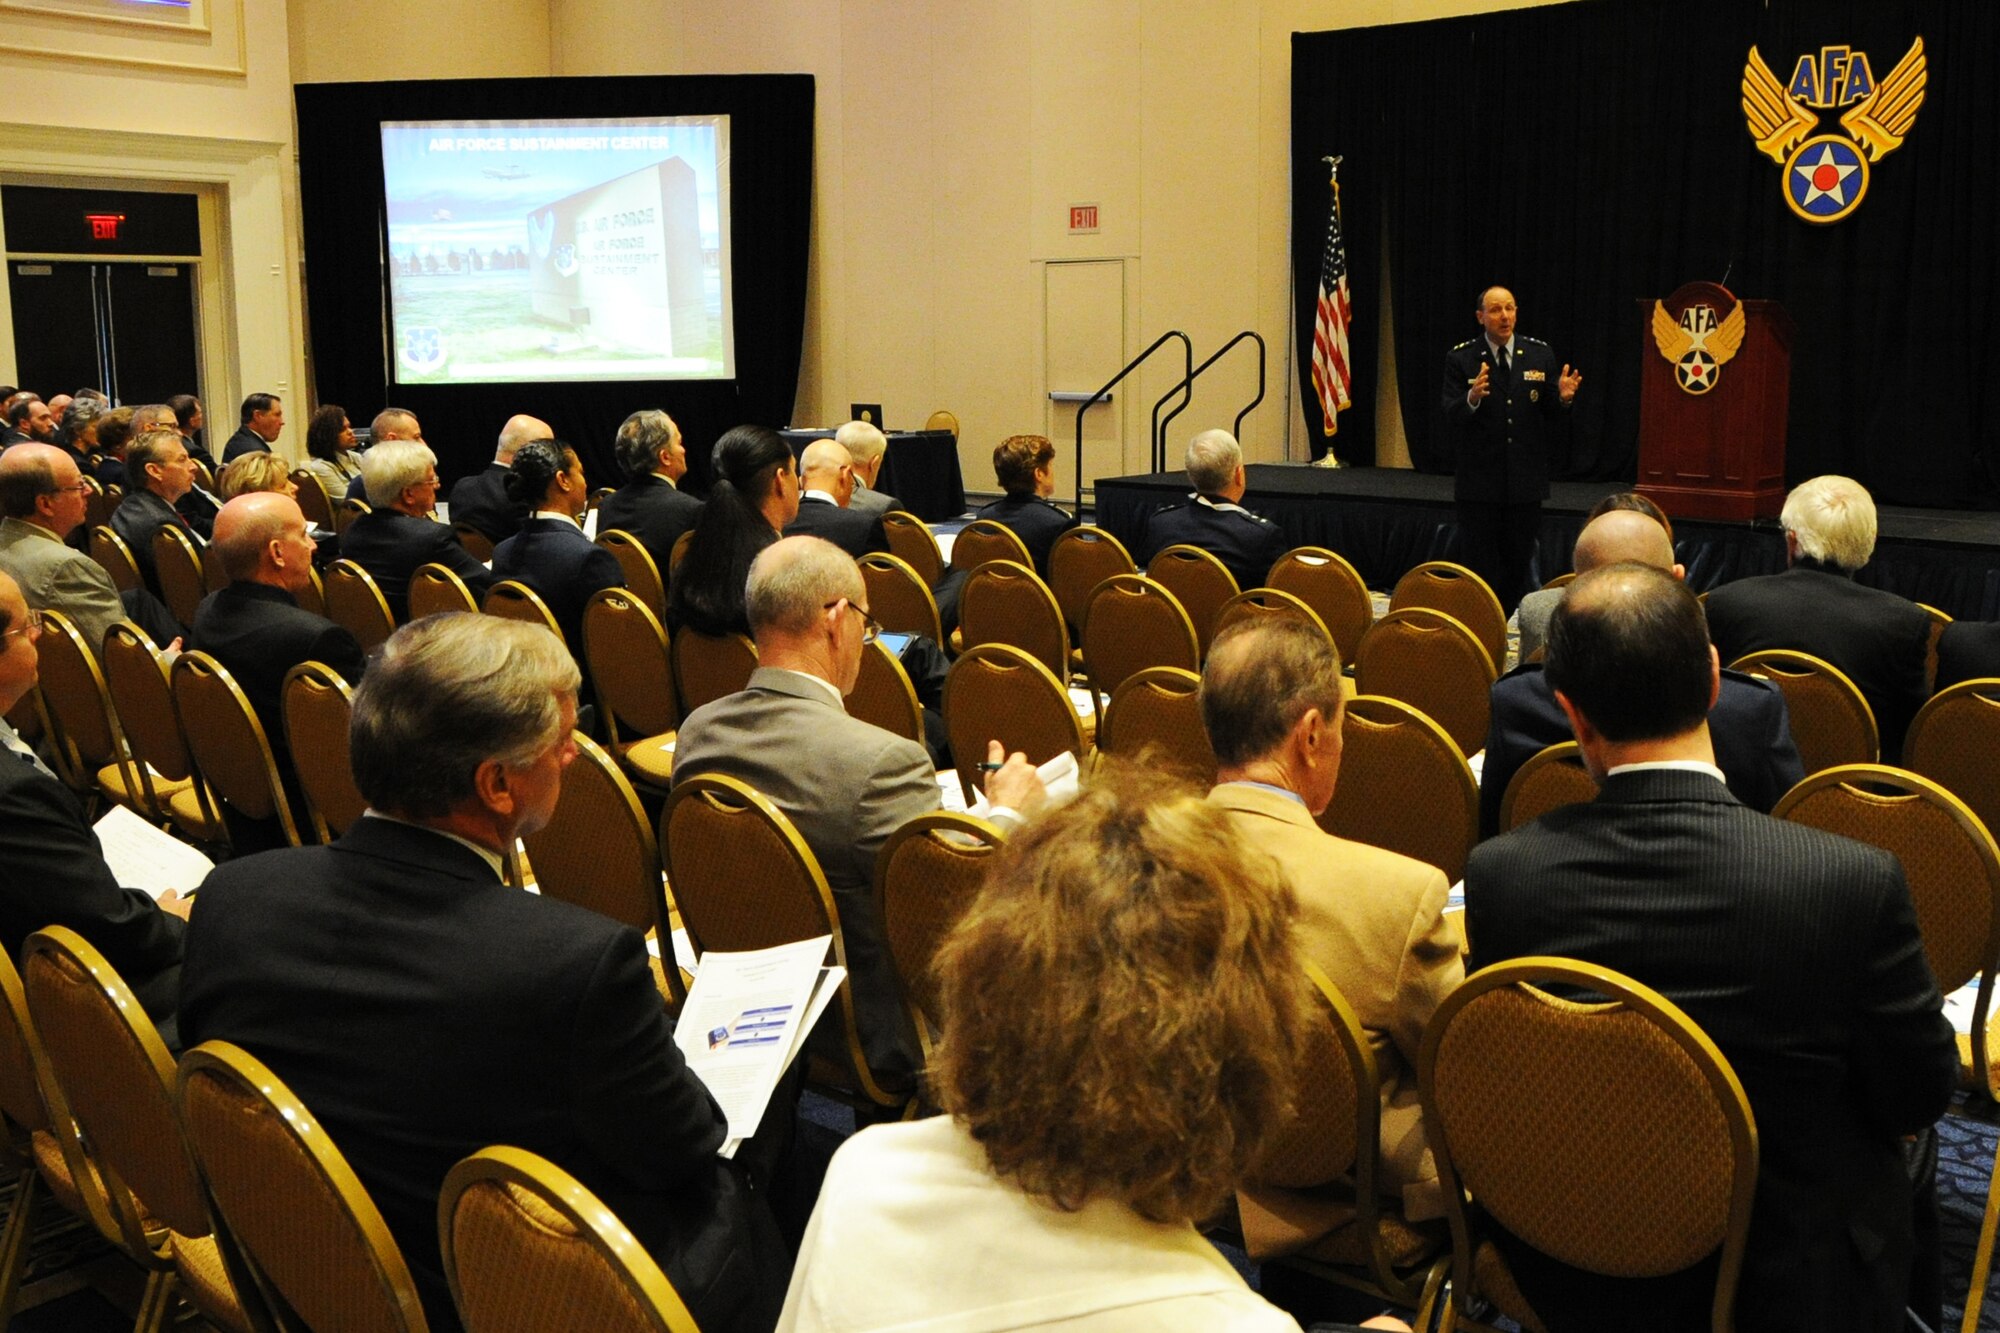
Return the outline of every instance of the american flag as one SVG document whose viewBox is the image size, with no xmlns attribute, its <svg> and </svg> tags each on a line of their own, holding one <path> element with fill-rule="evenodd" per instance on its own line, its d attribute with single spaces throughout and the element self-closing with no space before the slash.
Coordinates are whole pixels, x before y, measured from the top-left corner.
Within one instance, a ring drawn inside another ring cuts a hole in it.
<svg viewBox="0 0 2000 1333">
<path fill-rule="evenodd" d="M 1352 320 L 1347 265 L 1341 226 L 1338 183 L 1332 183 L 1332 203 L 1318 289 L 1311 376 L 1323 414 L 1323 432 L 1329 437 L 1337 433 L 1337 412 L 1351 406 L 1348 329 Z"/>
</svg>

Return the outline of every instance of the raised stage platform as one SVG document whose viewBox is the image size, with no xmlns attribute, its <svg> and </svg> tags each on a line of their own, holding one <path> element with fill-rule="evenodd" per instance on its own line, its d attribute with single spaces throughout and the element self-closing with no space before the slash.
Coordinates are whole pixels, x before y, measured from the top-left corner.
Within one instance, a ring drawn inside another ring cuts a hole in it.
<svg viewBox="0 0 2000 1333">
<path fill-rule="evenodd" d="M 1245 506 L 1281 525 L 1291 545 L 1323 545 L 1350 559 L 1371 587 L 1387 590 L 1410 568 L 1427 560 L 1455 558 L 1456 530 L 1451 478 L 1392 468 L 1320 469 L 1298 464 L 1250 465 Z M 1942 609 L 1957 619 L 2000 620 L 2000 513 L 1883 507 L 1875 558 L 1859 575 L 1860 581 Z M 1691 585 L 1701 591 L 1738 578 L 1784 569 L 1784 535 L 1774 519 L 1747 525 L 1684 520 L 1675 522 L 1676 549 Z M 1097 522 L 1131 546 L 1149 513 L 1186 497 L 1189 487 L 1179 472 L 1099 479 L 1095 484 Z M 1628 482 L 1559 482 L 1544 505 L 1537 582 L 1566 571 L 1583 516 L 1603 496 L 1632 487 Z"/>
</svg>

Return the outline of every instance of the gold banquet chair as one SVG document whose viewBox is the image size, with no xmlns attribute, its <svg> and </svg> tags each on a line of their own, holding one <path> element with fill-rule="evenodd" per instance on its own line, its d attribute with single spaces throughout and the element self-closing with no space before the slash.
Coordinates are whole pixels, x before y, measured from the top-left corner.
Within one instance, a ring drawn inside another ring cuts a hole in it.
<svg viewBox="0 0 2000 1333">
<path fill-rule="evenodd" d="M 90 528 L 89 539 L 89 554 L 106 572 L 119 592 L 123 593 L 144 586 L 136 561 L 125 541 L 107 524 Z"/>
<path fill-rule="evenodd" d="M 1931 780 L 1900 768 L 1858 763 L 1813 773 L 1780 798 L 1771 815 L 1869 844 L 1893 854 L 1902 865 L 1930 967 L 1941 993 L 1948 995 L 1980 976 L 1970 1035 L 1958 1036 L 1961 1081 L 1992 1099 L 2000 1099 L 2000 1073 L 1994 1069 L 1999 1041 L 1989 1017 L 1996 965 L 2000 963 L 2000 851 L 1986 828 L 1963 801 Z"/>
<path fill-rule="evenodd" d="M 1647 1277 L 1676 1272 L 1719 1252 L 1709 1327 L 1730 1333 L 1758 1168 L 1758 1134 L 1747 1098 L 1726 1059 L 1697 1025 L 1665 997 L 1610 969 L 1573 960 L 1530 956 L 1477 972 L 1443 1001 L 1426 1030 L 1418 1067 L 1424 1122 L 1439 1170 L 1452 1233 L 1454 1274 L 1446 1326 L 1483 1296 L 1527 1330 L 1542 1329 L 1498 1253 L 1476 1228 L 1479 1214 L 1489 1215 L 1526 1244 L 1572 1267 L 1615 1277 Z M 1578 988 L 1603 999 L 1591 1004 L 1556 998 L 1546 987 Z"/>
<path fill-rule="evenodd" d="M 609 529 L 597 534 L 596 544 L 611 552 L 620 565 L 626 587 L 638 595 L 655 616 L 663 621 L 666 614 L 666 593 L 664 580 L 653 556 L 635 536 L 621 529 Z"/>
<path fill-rule="evenodd" d="M 86 471 L 80 479 L 86 488 L 84 525 L 86 533 L 101 525 L 108 525 L 117 504 L 98 480 Z M 123 499 L 121 489 L 117 499 Z"/>
<path fill-rule="evenodd" d="M 960 651 L 986 643 L 1001 643 L 1022 649 L 1043 663 L 1065 688 L 1069 679 L 1070 641 L 1065 620 L 1054 596 L 1029 565 L 1009 559 L 994 559 L 979 566 L 966 580 L 960 594 Z"/>
<path fill-rule="evenodd" d="M 1162 585 L 1179 601 L 1195 630 L 1199 655 L 1204 659 L 1214 636 L 1217 614 L 1240 591 L 1235 577 L 1214 555 L 1193 545 L 1173 545 L 1154 555 L 1146 570 L 1147 577 Z"/>
<path fill-rule="evenodd" d="M 324 575 L 323 591 L 325 616 L 354 634 L 364 654 L 371 653 L 389 638 L 397 626 L 384 596 L 368 571 L 354 561 L 345 558 L 334 561 Z"/>
<path fill-rule="evenodd" d="M 475 526 L 468 522 L 453 522 L 452 527 L 455 538 L 463 549 L 482 564 L 491 564 L 496 544 Z"/>
<path fill-rule="evenodd" d="M 1449 561 L 1430 561 L 1415 566 L 1398 581 L 1390 596 L 1390 612 L 1417 607 L 1448 613 L 1471 631 L 1486 650 L 1496 671 L 1504 664 L 1507 642 L 1507 617 L 1497 596 L 1481 577 L 1469 568 Z"/>
<path fill-rule="evenodd" d="M 1125 679 L 1150 666 L 1170 666 L 1197 673 L 1201 664 L 1199 641 L 1185 609 L 1167 588 L 1146 576 L 1131 574 L 1110 577 L 1093 589 L 1086 604 L 1082 630 L 1082 652 L 1095 710 L 1101 720 L 1105 701 Z"/>
<path fill-rule="evenodd" d="M 522 839 L 539 893 L 599 913 L 651 937 L 659 950 L 654 979 L 671 1007 L 677 1010 L 687 994 L 677 967 L 665 965 L 672 959 L 670 919 L 657 840 L 635 790 L 609 753 L 580 733 L 573 738 L 579 752 L 564 773 L 557 805 L 547 825 Z"/>
<path fill-rule="evenodd" d="M 103 673 L 146 800 L 149 816 L 168 821 L 184 835 L 198 842 L 221 843 L 228 838 L 212 793 L 196 771 L 172 701 L 167 663 L 144 631 L 128 620 L 110 625 L 104 641 Z"/>
<path fill-rule="evenodd" d="M 931 413 L 926 421 L 924 429 L 928 431 L 940 430 L 949 431 L 956 440 L 959 434 L 959 422 L 954 413 L 945 409 L 940 409 Z"/>
<path fill-rule="evenodd" d="M 673 750 L 680 721 L 666 636 L 660 621 L 640 595 L 629 588 L 608 588 L 595 593 L 585 608 L 582 625 L 585 653 L 612 750 L 629 778 L 661 796 L 671 785 Z"/>
<path fill-rule="evenodd" d="M 694 528 L 689 528 L 677 537 L 669 553 L 669 567 L 667 571 L 668 585 L 680 566 L 694 537 Z"/>
<path fill-rule="evenodd" d="M 1266 579 L 1267 587 L 1290 593 L 1314 609 L 1336 639 L 1343 663 L 1352 664 L 1362 637 L 1374 622 L 1373 601 L 1361 576 L 1346 559 L 1328 548 L 1308 546 L 1291 549 L 1273 566 Z"/>
<path fill-rule="evenodd" d="M 950 562 L 950 569 L 972 572 L 992 560 L 1007 560 L 1033 568 L 1032 558 L 1020 536 L 1007 526 L 994 520 L 976 519 L 965 525 L 953 540 Z"/>
<path fill-rule="evenodd" d="M 1218 609 L 1215 619 L 1215 634 L 1218 638 L 1224 630 L 1240 622 L 1263 622 L 1279 618 L 1292 618 L 1317 631 L 1325 640 L 1328 647 L 1338 655 L 1338 643 L 1319 614 L 1297 596 L 1280 590 L 1260 587 L 1243 591 L 1230 598 Z"/>
<path fill-rule="evenodd" d="M 1425 713 L 1442 728 L 1465 757 L 1482 750 L 1490 722 L 1491 688 L 1497 677 L 1490 653 L 1471 631 L 1448 613 L 1413 606 L 1386 614 L 1364 635 L 1355 658 L 1355 682 L 1358 693 L 1396 698 Z"/>
<path fill-rule="evenodd" d="M 2000 765 L 1994 762 L 2000 751 L 2000 679 L 1972 679 L 1949 687 L 1930 698 L 1909 725 L 1903 748 L 1903 766 L 1940 784 L 1967 804 L 1991 833 L 2000 828 Z"/>
<path fill-rule="evenodd" d="M 408 620 L 414 621 L 430 615 L 455 612 L 472 613 L 480 610 L 479 604 L 468 587 L 456 572 L 441 564 L 428 562 L 412 571 L 407 588 Z"/>
<path fill-rule="evenodd" d="M 143 816 L 164 818 L 162 792 L 133 760 L 96 653 L 91 650 L 72 620 L 58 610 L 42 610 L 43 632 L 39 642 L 39 687 L 54 731 L 56 770 L 68 786 L 93 802 L 100 800 L 126 805 Z"/>
<path fill-rule="evenodd" d="M 925 740 L 923 712 L 912 682 L 897 656 L 878 640 L 863 645 L 859 672 L 854 690 L 848 695 L 845 703 L 847 714 L 922 745 Z"/>
<path fill-rule="evenodd" d="M 363 814 L 368 804 L 355 785 L 348 742 L 354 690 L 329 666 L 310 660 L 289 670 L 281 685 L 281 704 L 288 745 L 317 838 L 322 844 L 344 834 Z"/>
<path fill-rule="evenodd" d="M 1030 763 L 1041 765 L 1067 750 L 1082 761 L 1086 744 L 1081 722 L 1062 683 L 1034 656 L 1009 644 L 989 643 L 967 649 L 949 668 L 943 689 L 943 718 L 966 801 L 970 802 L 983 785 L 981 765 L 986 759 L 989 741 L 998 740 L 1008 754 L 1023 752 Z"/>
<path fill-rule="evenodd" d="M 188 1144 L 224 1234 L 271 1307 L 286 1312 L 283 1328 L 368 1330 L 372 1333 L 427 1333 L 428 1327 L 408 1266 L 377 1208 L 345 1159 L 310 1112 L 273 1072 L 233 1043 L 210 1040 L 185 1053 L 178 1070 L 176 1100 Z"/>
<path fill-rule="evenodd" d="M 874 893 L 878 914 L 921 1051 L 927 1062 L 941 1015 L 932 968 L 939 945 L 978 890 L 994 852 L 1002 846 L 1005 835 L 991 823 L 967 814 L 942 811 L 914 818 L 893 833 L 879 851 L 874 872 Z"/>
<path fill-rule="evenodd" d="M 1767 679 L 1785 695 L 1791 730 L 1807 776 L 1844 764 L 1874 764 L 1880 758 L 1879 733 L 1870 706 L 1852 681 L 1830 663 L 1806 653 L 1784 650 L 1768 650 L 1744 656 L 1727 665 L 1732 669 Z"/>
<path fill-rule="evenodd" d="M 944 572 L 944 560 L 938 544 L 928 525 L 914 515 L 902 510 L 889 510 L 882 515 L 882 522 L 891 553 L 908 564 L 931 589 L 936 587 Z"/>
<path fill-rule="evenodd" d="M 1052 545 L 1048 559 L 1048 582 L 1074 635 L 1080 639 L 1084 613 L 1091 591 L 1106 579 L 1118 574 L 1136 574 L 1137 567 L 1127 548 L 1111 533 L 1100 527 L 1080 525 L 1064 532 Z"/>
<path fill-rule="evenodd" d="M 208 591 L 202 553 L 207 545 L 175 524 L 163 524 L 155 534 L 152 543 L 152 553 L 163 600 L 176 620 L 184 626 L 192 627 L 199 606 Z"/>
<path fill-rule="evenodd" d="M 300 467 L 290 472 L 290 479 L 297 488 L 296 500 L 304 516 L 310 525 L 326 531 L 335 531 L 334 509 L 332 500 L 322 479 L 308 468 Z"/>
<path fill-rule="evenodd" d="M 1926 645 L 1924 684 L 1926 697 L 1935 692 L 1936 686 L 1938 643 L 1943 630 L 1953 622 L 1953 617 L 1936 607 L 1919 602 L 1918 607 L 1926 613 L 1929 621 Z"/>
<path fill-rule="evenodd" d="M 1325 832 L 1402 854 L 1440 868 L 1449 883 L 1460 879 L 1478 828 L 1478 787 L 1464 758 L 1444 731 L 1422 711 L 1392 698 L 1362 695 L 1348 701 L 1343 713 L 1341 773 L 1332 801 L 1317 820 Z"/>
<path fill-rule="evenodd" d="M 1214 785 L 1218 764 L 1199 711 L 1200 676 L 1177 667 L 1153 667 L 1137 672 L 1122 682 L 1112 694 L 1096 744 L 1101 754 L 1135 758 L 1151 748 L 1153 762 L 1177 770 L 1206 787 Z"/>
<path fill-rule="evenodd" d="M 174 706 L 197 769 L 218 797 L 249 820 L 276 819 L 291 847 L 303 845 L 265 731 L 241 689 L 222 665 L 203 652 L 185 651 L 175 661 L 171 675 Z"/>
<path fill-rule="evenodd" d="M 363 498 L 348 498 L 344 496 L 333 503 L 334 528 L 337 534 L 344 533 L 357 518 L 372 512 L 372 508 Z"/>
<path fill-rule="evenodd" d="M 940 614 L 935 597 L 914 568 L 900 557 L 886 553 L 869 553 L 857 560 L 866 586 L 870 610 L 879 625 L 889 631 L 927 636 L 942 647 L 944 640 Z"/>
<path fill-rule="evenodd" d="M 545 1159 L 519 1148 L 495 1145 L 458 1163 L 446 1177 L 439 1202 L 438 1228 L 447 1280 L 467 1333 L 535 1333 L 554 1328 L 588 1329 L 595 1333 L 700 1333 L 695 1321 L 657 1262 L 604 1204 L 573 1177 Z"/>
<path fill-rule="evenodd" d="M 523 582 L 509 579 L 496 582 L 486 592 L 482 608 L 484 614 L 521 623 L 539 626 L 546 629 L 560 641 L 562 637 L 560 629 L 551 611 L 540 595 Z"/>
<path fill-rule="evenodd" d="M 831 935 L 834 964 L 848 968 L 844 936 L 831 891 L 813 853 L 784 813 L 749 785 L 717 773 L 679 779 L 661 814 L 659 839 L 682 922 L 698 954 L 714 948 L 728 952 L 754 950 Z M 816 1031 L 815 1049 L 835 1049 L 839 1059 L 814 1082 L 857 1105 L 900 1109 L 909 1098 L 885 1091 L 866 1062 L 857 1026 L 850 975 Z"/>
<path fill-rule="evenodd" d="M 244 1333 L 269 1327 L 255 1289 L 242 1282 L 224 1236 L 219 1236 L 188 1153 L 172 1095 L 175 1064 L 157 1030 L 125 982 L 94 947 L 68 928 L 53 926 L 31 935 L 23 946 L 23 977 L 29 1010 L 43 1040 L 48 1069 L 92 1154 L 113 1201 L 114 1241 L 149 1274 L 135 1330 L 159 1329 L 171 1318 L 176 1296 L 184 1295 L 203 1317 L 223 1329 Z M 245 1311 L 244 1292 L 257 1315 Z"/>
<path fill-rule="evenodd" d="M 1527 759 L 1509 780 L 1501 799 L 1498 827 L 1502 833 L 1535 820 L 1555 809 L 1595 800 L 1598 786 L 1583 765 L 1578 744 L 1572 740 L 1549 746 Z"/>
<path fill-rule="evenodd" d="M 1427 1330 L 1450 1263 L 1437 1230 L 1413 1226 L 1376 1186 L 1380 1147 L 1381 1087 L 1375 1051 L 1351 1003 L 1315 962 L 1304 962 L 1318 1020 L 1305 1032 L 1297 1068 L 1298 1101 L 1292 1118 L 1266 1146 L 1239 1198 L 1239 1212 L 1262 1209 L 1261 1188 L 1308 1192 L 1320 1201 L 1347 1204 L 1353 1219 L 1299 1252 L 1281 1258 L 1251 1251 L 1253 1261 L 1278 1263 L 1417 1311 L 1414 1327 Z"/>
<path fill-rule="evenodd" d="M 670 646 L 673 679 L 683 718 L 705 704 L 745 689 L 758 664 L 755 642 L 740 634 L 716 636 L 684 627 L 674 634 Z"/>
</svg>

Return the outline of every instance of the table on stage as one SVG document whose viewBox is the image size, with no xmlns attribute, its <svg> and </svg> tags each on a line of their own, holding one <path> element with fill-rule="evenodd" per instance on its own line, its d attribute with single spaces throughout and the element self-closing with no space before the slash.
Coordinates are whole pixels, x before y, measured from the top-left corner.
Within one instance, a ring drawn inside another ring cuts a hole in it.
<svg viewBox="0 0 2000 1333">
<path fill-rule="evenodd" d="M 940 430 L 886 432 L 887 449 L 876 489 L 896 496 L 907 510 L 929 523 L 955 519 L 965 512 L 966 504 L 956 440 L 950 431 Z M 790 429 L 780 432 L 798 455 L 813 440 L 834 437 L 834 429 Z"/>
</svg>

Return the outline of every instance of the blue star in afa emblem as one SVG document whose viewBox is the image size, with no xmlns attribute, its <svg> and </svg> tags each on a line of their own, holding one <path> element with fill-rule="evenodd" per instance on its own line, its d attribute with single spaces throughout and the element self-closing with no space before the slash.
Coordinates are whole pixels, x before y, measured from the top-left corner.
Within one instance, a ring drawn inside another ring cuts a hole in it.
<svg viewBox="0 0 2000 1333">
<path fill-rule="evenodd" d="M 1852 141 L 1836 135 L 1815 136 L 1801 143 L 1785 164 L 1784 177 L 1787 202 L 1795 214 L 1809 222 L 1823 224 L 1836 222 L 1854 212 L 1865 195 L 1870 181 L 1867 160 Z"/>
</svg>

